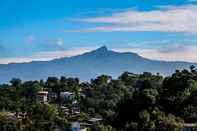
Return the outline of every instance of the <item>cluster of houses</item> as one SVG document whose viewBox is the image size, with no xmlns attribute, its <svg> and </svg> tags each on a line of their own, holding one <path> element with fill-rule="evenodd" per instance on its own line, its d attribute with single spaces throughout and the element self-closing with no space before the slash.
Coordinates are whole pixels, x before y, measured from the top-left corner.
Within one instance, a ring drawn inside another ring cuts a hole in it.
<svg viewBox="0 0 197 131">
<path fill-rule="evenodd" d="M 66 115 L 64 116 L 70 116 L 75 115 L 80 113 L 80 107 L 78 101 L 77 101 L 74 93 L 70 92 L 61 92 L 60 95 L 60 111 Z M 87 131 L 88 128 L 86 127 L 93 127 L 94 129 L 94 126 L 102 122 L 102 119 L 100 118 L 92 118 L 86 123 L 73 122 L 71 125 L 71 130 L 74 131 Z M 41 91 L 37 93 L 37 101 L 44 103 L 47 103 L 56 99 L 57 99 L 57 97 L 55 93 L 50 93 L 47 91 Z M 184 122 L 183 127 L 180 131 L 193 131 L 197 129 L 197 123 L 185 123 Z M 20 112 L 17 114 L 10 112 L 3 112 L 6 113 L 8 117 L 14 118 L 21 119 L 25 117 L 26 114 Z M 64 131 L 66 131 L 65 129 Z"/>
<path fill-rule="evenodd" d="M 60 92 L 59 109 L 59 110 L 67 116 L 77 114 L 81 113 L 80 112 L 80 107 L 78 101 L 77 101 L 74 93 L 70 92 Z M 57 95 L 55 93 L 46 91 L 40 91 L 39 93 L 38 91 L 37 97 L 37 101 L 44 103 L 48 103 L 49 101 L 53 101 L 57 99 Z"/>
<path fill-rule="evenodd" d="M 70 92 L 60 92 L 59 109 L 66 117 L 73 116 L 79 114 L 80 114 L 80 107 L 79 103 L 76 99 L 76 97 L 74 93 Z M 89 127 L 90 127 L 95 125 L 99 123 L 102 119 L 98 118 L 92 118 L 86 123 L 73 122 L 71 125 L 72 131 L 86 131 L 88 126 Z M 53 101 L 57 99 L 57 95 L 55 93 L 48 91 L 41 91 L 37 93 L 37 101 L 44 103 L 47 103 Z"/>
</svg>

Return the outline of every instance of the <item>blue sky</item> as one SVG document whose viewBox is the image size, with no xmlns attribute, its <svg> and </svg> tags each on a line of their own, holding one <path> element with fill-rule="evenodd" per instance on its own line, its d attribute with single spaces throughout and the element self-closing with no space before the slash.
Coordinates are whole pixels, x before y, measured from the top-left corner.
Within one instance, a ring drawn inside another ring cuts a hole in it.
<svg viewBox="0 0 197 131">
<path fill-rule="evenodd" d="M 197 1 L 193 0 L 108 0 L 55 0 L 0 0 L 0 63 L 19 62 L 35 60 L 47 60 L 60 57 L 76 55 L 96 48 L 105 44 L 109 48 L 121 52 L 128 51 L 135 52 L 145 57 L 153 59 L 170 60 L 182 60 L 186 61 L 197 62 L 197 13 Z"/>
</svg>

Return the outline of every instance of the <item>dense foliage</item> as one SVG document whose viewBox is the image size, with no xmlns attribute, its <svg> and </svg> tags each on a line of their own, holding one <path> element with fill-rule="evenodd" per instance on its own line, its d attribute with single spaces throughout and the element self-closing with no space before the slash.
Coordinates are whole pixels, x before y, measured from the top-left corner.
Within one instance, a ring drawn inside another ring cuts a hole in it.
<svg viewBox="0 0 197 131">
<path fill-rule="evenodd" d="M 123 73 L 119 78 L 113 80 L 110 76 L 104 75 L 99 76 L 89 82 L 81 82 L 76 78 L 69 78 L 63 77 L 59 78 L 55 77 L 50 77 L 45 81 L 42 80 L 38 81 L 31 81 L 23 82 L 19 79 L 12 79 L 9 84 L 2 84 L 0 90 L 0 130 L 5 131 L 49 131 L 69 129 L 71 122 L 76 121 L 84 123 L 93 117 L 102 118 L 102 122 L 94 126 L 94 128 L 90 127 L 91 130 L 108 131 L 129 131 L 133 130 L 146 131 L 161 130 L 159 131 L 174 130 L 179 130 L 183 127 L 184 123 L 197 123 L 197 70 L 192 65 L 190 70 L 178 70 L 170 76 L 166 77 L 165 78 L 158 74 L 152 74 L 148 72 L 144 72 L 143 74 L 135 74 L 127 72 Z M 73 92 L 75 94 L 75 98 L 80 104 L 80 114 L 73 116 L 65 116 L 59 109 L 61 104 L 60 95 L 63 91 Z M 37 93 L 42 90 L 46 90 L 55 93 L 57 97 L 55 100 L 48 101 L 48 103 L 42 103 L 37 101 L 36 97 Z"/>
</svg>

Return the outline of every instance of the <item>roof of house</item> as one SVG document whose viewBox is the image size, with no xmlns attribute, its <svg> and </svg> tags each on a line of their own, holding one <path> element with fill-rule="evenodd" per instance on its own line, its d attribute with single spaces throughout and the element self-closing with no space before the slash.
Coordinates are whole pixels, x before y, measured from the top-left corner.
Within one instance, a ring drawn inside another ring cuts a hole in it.
<svg viewBox="0 0 197 131">
<path fill-rule="evenodd" d="M 48 91 L 39 91 L 38 94 L 41 95 L 47 95 L 48 93 Z"/>
<path fill-rule="evenodd" d="M 92 118 L 88 121 L 93 122 L 97 122 L 103 120 L 100 118 Z"/>
<path fill-rule="evenodd" d="M 197 123 L 184 123 L 183 126 L 186 127 L 190 128 L 197 127 Z"/>
</svg>

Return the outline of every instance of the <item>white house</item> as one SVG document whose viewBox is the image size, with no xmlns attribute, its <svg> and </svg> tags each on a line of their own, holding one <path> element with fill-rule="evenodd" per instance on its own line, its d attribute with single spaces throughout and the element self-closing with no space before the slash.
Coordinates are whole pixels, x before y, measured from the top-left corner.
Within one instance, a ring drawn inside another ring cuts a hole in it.
<svg viewBox="0 0 197 131">
<path fill-rule="evenodd" d="M 37 93 L 37 100 L 40 102 L 44 102 L 45 104 L 48 100 L 48 91 L 41 91 Z"/>
</svg>

